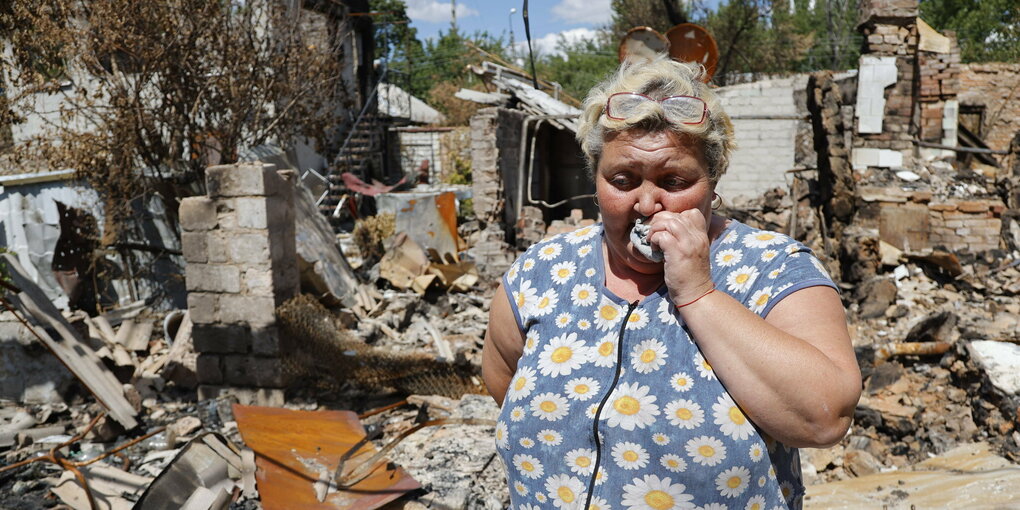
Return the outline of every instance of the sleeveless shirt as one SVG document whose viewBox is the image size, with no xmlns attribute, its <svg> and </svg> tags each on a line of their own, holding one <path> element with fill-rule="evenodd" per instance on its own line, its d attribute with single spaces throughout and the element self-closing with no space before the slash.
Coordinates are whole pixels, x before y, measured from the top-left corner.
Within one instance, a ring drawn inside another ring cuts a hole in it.
<svg viewBox="0 0 1020 510">
<path fill-rule="evenodd" d="M 800 508 L 803 497 L 799 453 L 760 432 L 731 398 L 692 339 L 664 286 L 638 302 L 628 303 L 605 288 L 601 223 L 547 239 L 530 247 L 505 274 L 502 280 L 526 343 L 509 387 L 496 426 L 496 445 L 507 472 L 513 510 L 562 509 L 747 509 Z M 755 229 L 732 219 L 710 248 L 711 275 L 717 290 L 727 293 L 763 318 L 779 300 L 800 289 L 822 285 L 837 288 L 807 247 L 782 234 Z"/>
</svg>

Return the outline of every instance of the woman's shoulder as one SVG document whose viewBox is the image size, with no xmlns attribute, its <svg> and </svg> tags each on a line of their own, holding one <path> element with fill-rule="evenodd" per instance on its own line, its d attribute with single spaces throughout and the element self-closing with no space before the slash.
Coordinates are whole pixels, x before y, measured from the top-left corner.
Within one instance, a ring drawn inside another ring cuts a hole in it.
<svg viewBox="0 0 1020 510">
<path fill-rule="evenodd" d="M 535 268 L 560 264 L 575 265 L 595 251 L 602 229 L 601 222 L 589 225 L 582 226 L 574 230 L 552 236 L 530 246 L 514 262 L 505 276 L 505 284 L 513 284 L 519 275 L 532 272 Z"/>
</svg>

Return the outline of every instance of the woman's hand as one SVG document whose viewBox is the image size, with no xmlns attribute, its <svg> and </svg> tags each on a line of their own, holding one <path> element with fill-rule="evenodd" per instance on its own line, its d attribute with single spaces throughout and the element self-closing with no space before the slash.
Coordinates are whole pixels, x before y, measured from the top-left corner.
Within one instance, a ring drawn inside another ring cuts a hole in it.
<svg viewBox="0 0 1020 510">
<path fill-rule="evenodd" d="M 650 220 L 649 240 L 664 253 L 664 279 L 672 301 L 676 304 L 688 303 L 710 291 L 714 287 L 711 277 L 709 254 L 710 250 L 709 223 L 700 210 L 693 208 L 677 213 L 664 211 L 654 214 Z"/>
</svg>

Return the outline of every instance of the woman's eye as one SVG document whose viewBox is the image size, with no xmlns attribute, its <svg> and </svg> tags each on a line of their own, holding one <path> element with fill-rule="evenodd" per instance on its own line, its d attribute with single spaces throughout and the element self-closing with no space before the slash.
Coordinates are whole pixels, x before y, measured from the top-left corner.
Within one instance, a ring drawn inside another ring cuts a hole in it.
<svg viewBox="0 0 1020 510">
<path fill-rule="evenodd" d="M 626 187 L 631 185 L 633 181 L 627 176 L 615 176 L 610 181 L 614 186 L 621 187 Z"/>
<path fill-rule="evenodd" d="M 676 177 L 671 177 L 666 179 L 664 183 L 666 187 L 673 188 L 680 188 L 684 186 L 685 182 L 682 178 Z"/>
</svg>

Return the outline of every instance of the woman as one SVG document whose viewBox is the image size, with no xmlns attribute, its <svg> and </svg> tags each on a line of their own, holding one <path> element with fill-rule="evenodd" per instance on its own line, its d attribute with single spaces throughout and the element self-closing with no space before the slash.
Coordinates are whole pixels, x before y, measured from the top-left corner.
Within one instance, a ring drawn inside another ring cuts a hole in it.
<svg viewBox="0 0 1020 510">
<path fill-rule="evenodd" d="M 594 88 L 585 101 L 578 137 L 593 173 L 603 223 L 549 239 L 531 247 L 507 272 L 493 301 L 483 359 L 483 379 L 502 409 L 496 432 L 497 447 L 506 464 L 514 510 L 538 508 L 797 508 L 803 495 L 797 447 L 826 447 L 840 440 L 848 428 L 862 385 L 837 289 L 807 248 L 782 234 L 758 230 L 712 213 L 714 190 L 734 147 L 732 126 L 713 92 L 700 81 L 703 67 L 662 59 L 647 63 L 624 64 L 612 78 Z"/>
</svg>

